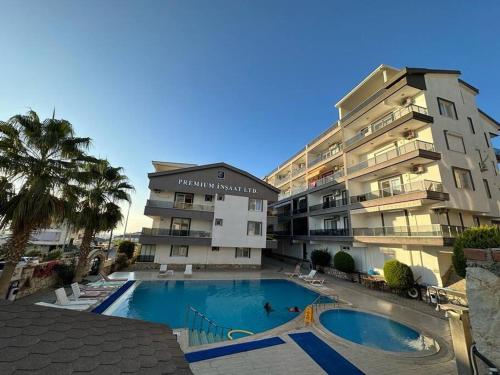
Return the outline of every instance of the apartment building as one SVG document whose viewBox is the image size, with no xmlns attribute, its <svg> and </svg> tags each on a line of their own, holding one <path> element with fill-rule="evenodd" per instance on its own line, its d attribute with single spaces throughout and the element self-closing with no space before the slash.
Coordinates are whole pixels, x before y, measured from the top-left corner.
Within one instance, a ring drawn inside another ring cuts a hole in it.
<svg viewBox="0 0 500 375">
<path fill-rule="evenodd" d="M 382 64 L 336 103 L 340 119 L 263 179 L 281 190 L 278 202 L 272 206 L 278 216 L 278 224 L 271 229 L 280 240 L 276 252 L 298 259 L 307 259 L 313 249 L 327 249 L 333 254 L 343 249 L 351 253 L 359 271 L 375 270 L 383 275 L 383 265 L 386 260 L 395 258 L 411 266 L 419 282 L 442 286 L 450 273 L 453 238 L 467 227 L 500 223 L 500 179 L 497 165 L 499 156 L 490 141 L 499 134 L 500 124 L 476 106 L 476 98 L 480 91 L 460 78 L 461 71 L 412 68 L 397 69 Z"/>
<path fill-rule="evenodd" d="M 220 163 L 197 166 L 190 164 L 163 162 L 153 162 L 155 172 L 149 174 L 150 198 L 147 202 L 144 213 L 153 220 L 152 228 L 143 228 L 139 241 L 142 245 L 138 261 L 172 265 L 190 264 L 203 267 L 261 267 L 261 249 L 276 245 L 276 241 L 268 240 L 266 231 L 268 223 L 267 210 L 268 202 L 276 202 L 279 190 L 260 179 L 246 172 L 224 163 Z"/>
</svg>

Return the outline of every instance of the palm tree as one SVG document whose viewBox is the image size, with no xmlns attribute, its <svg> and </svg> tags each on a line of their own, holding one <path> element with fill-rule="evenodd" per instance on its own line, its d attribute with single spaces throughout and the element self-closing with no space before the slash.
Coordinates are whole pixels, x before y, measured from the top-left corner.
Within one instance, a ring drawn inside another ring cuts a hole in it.
<svg viewBox="0 0 500 375">
<path fill-rule="evenodd" d="M 68 211 L 67 203 L 64 198 L 64 189 L 70 182 L 79 163 L 88 160 L 85 153 L 90 144 L 90 139 L 75 137 L 72 125 L 68 121 L 55 118 L 55 114 L 42 122 L 36 112 L 31 110 L 25 115 L 15 115 L 5 122 L 0 122 L 0 173 L 2 177 L 0 199 L 0 229 L 9 228 L 11 235 L 6 245 L 5 266 L 0 279 L 0 299 L 5 297 L 15 268 L 23 253 L 32 233 L 62 219 Z"/>
<path fill-rule="evenodd" d="M 129 183 L 127 177 L 122 174 L 122 168 L 113 167 L 105 160 L 101 160 L 94 163 L 89 163 L 84 166 L 79 179 L 81 182 L 78 205 L 79 209 L 72 221 L 77 228 L 81 228 L 84 232 L 80 249 L 78 263 L 75 272 L 74 281 L 79 283 L 88 269 L 88 256 L 91 250 L 91 243 L 97 233 L 103 231 L 108 231 L 114 228 L 122 219 L 122 215 L 119 203 L 126 201 L 130 202 L 129 192 L 134 189 Z"/>
</svg>

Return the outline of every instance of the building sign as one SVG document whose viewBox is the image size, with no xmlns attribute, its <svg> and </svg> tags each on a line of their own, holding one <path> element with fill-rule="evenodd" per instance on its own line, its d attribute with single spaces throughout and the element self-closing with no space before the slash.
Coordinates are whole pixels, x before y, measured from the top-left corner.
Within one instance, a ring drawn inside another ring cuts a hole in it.
<svg viewBox="0 0 500 375">
<path fill-rule="evenodd" d="M 225 192 L 234 192 L 256 194 L 258 189 L 252 187 L 238 186 L 230 185 L 222 183 L 216 182 L 211 182 L 192 180 L 178 179 L 178 185 L 183 186 L 189 186 L 209 189 L 218 190 Z"/>
</svg>

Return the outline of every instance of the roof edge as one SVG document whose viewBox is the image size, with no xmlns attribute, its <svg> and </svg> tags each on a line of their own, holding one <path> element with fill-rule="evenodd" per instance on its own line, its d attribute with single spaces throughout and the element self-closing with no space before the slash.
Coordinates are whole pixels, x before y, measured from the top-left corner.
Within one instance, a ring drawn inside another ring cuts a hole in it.
<svg viewBox="0 0 500 375">
<path fill-rule="evenodd" d="M 499 122 L 486 113 L 482 110 L 478 108 L 478 112 L 487 118 L 494 123 L 495 123 L 496 126 L 500 128 L 500 122 Z"/>
<path fill-rule="evenodd" d="M 465 81 L 461 79 L 458 79 L 458 82 L 463 85 L 477 94 L 479 94 L 479 89 L 473 86 Z"/>
</svg>

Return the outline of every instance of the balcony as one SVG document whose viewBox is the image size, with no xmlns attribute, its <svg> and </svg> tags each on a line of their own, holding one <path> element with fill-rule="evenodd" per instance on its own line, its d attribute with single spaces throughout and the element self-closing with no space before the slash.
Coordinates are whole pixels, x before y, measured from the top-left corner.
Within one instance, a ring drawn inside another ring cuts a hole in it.
<svg viewBox="0 0 500 375">
<path fill-rule="evenodd" d="M 295 177 L 305 172 L 306 171 L 306 167 L 304 164 L 302 167 L 298 168 L 292 170 L 292 177 Z"/>
<path fill-rule="evenodd" d="M 306 213 L 307 211 L 307 207 L 299 207 L 301 208 L 297 208 L 293 210 L 293 214 L 295 215 L 299 215 L 303 213 Z"/>
<path fill-rule="evenodd" d="M 413 200 L 423 199 L 436 200 L 449 200 L 449 194 L 443 192 L 443 187 L 441 182 L 426 180 L 421 180 L 408 183 L 394 187 L 383 189 L 370 191 L 359 195 L 352 196 L 350 200 L 353 209 L 358 208 L 384 204 L 398 203 Z M 379 201 L 383 198 L 383 202 Z M 375 202 L 369 202 L 373 200 Z"/>
<path fill-rule="evenodd" d="M 293 195 L 298 194 L 307 190 L 308 189 L 307 185 L 303 185 L 305 186 L 297 186 L 292 188 L 291 193 Z"/>
<path fill-rule="evenodd" d="M 276 177 L 276 186 L 280 186 L 290 181 L 293 174 L 289 173 L 288 174 L 284 176 L 280 176 Z"/>
<path fill-rule="evenodd" d="M 273 236 L 279 237 L 280 236 L 291 236 L 291 231 L 289 230 L 275 230 L 269 233 L 269 234 Z"/>
<path fill-rule="evenodd" d="M 315 213 L 319 214 L 328 213 L 336 211 L 341 211 L 339 210 L 331 210 L 329 209 L 341 208 L 345 208 L 348 204 L 348 203 L 347 199 L 336 199 L 332 200 L 329 200 L 324 202 L 320 204 L 313 205 L 309 207 L 309 212 L 310 210 L 311 214 Z"/>
<path fill-rule="evenodd" d="M 192 230 L 180 230 L 161 228 L 143 228 L 142 231 L 139 242 L 142 244 L 163 244 L 186 245 L 211 245 L 211 233 L 206 231 Z"/>
<path fill-rule="evenodd" d="M 320 155 L 308 162 L 308 167 L 311 167 L 321 162 L 325 162 L 340 154 L 342 150 L 343 149 L 342 144 L 338 144 L 337 147 L 335 147 L 327 151 L 320 154 Z"/>
<path fill-rule="evenodd" d="M 366 173 L 356 173 L 366 169 L 371 169 L 365 172 L 368 173 L 381 169 L 395 163 L 402 163 L 411 159 L 418 158 L 423 159 L 422 163 L 429 160 L 433 161 L 440 159 L 440 154 L 436 152 L 433 144 L 419 140 L 415 140 L 411 142 L 356 164 L 347 168 L 347 172 L 350 178 L 353 178 Z"/>
<path fill-rule="evenodd" d="M 284 192 L 283 192 L 278 195 L 278 200 L 281 200 L 291 196 L 291 190 L 289 190 Z"/>
<path fill-rule="evenodd" d="M 314 229 L 310 230 L 310 235 L 313 236 L 350 236 L 350 232 L 348 228 L 344 228 L 340 229 Z"/>
<path fill-rule="evenodd" d="M 166 201 L 156 200 L 148 200 L 145 209 L 144 214 L 148 216 L 170 217 L 174 216 L 184 218 L 190 218 L 204 220 L 213 220 L 214 205 L 210 205 L 186 203 Z"/>
<path fill-rule="evenodd" d="M 344 170 L 342 169 L 330 175 L 317 180 L 312 182 L 309 184 L 309 188 L 315 188 L 330 183 L 330 182 L 338 180 L 344 176 Z"/>
<path fill-rule="evenodd" d="M 412 104 L 405 107 L 400 108 L 386 115 L 380 119 L 372 123 L 366 128 L 363 129 L 363 131 L 358 133 L 354 136 L 348 139 L 344 143 L 346 148 L 351 146 L 357 143 L 361 140 L 365 138 L 383 128 L 384 128 L 407 115 L 415 113 L 426 115 L 428 114 L 427 108 Z"/>
<path fill-rule="evenodd" d="M 396 244 L 412 245 L 431 246 L 449 246 L 453 243 L 453 239 L 468 228 L 460 226 L 455 226 L 436 224 L 431 225 L 413 226 L 392 226 L 369 228 L 353 228 L 353 235 L 357 241 L 365 243 Z"/>
</svg>

